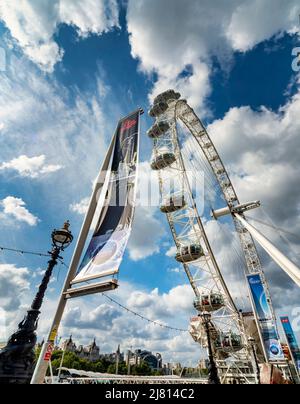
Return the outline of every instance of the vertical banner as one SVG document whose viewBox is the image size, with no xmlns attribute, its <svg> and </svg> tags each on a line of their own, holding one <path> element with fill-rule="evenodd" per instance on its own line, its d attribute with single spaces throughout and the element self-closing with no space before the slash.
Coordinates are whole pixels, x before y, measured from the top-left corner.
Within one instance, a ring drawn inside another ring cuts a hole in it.
<svg viewBox="0 0 300 404">
<path fill-rule="evenodd" d="M 266 293 L 260 274 L 256 274 L 247 276 L 248 281 L 252 297 L 253 302 L 257 317 L 263 340 L 265 350 L 268 360 L 272 362 L 279 361 L 284 361 L 284 356 L 279 337 L 276 325 L 272 318 L 272 313 L 270 305 L 267 298 Z"/>
<path fill-rule="evenodd" d="M 289 319 L 289 317 L 285 316 L 287 317 L 281 317 L 281 321 L 286 337 L 289 348 L 297 370 L 300 371 L 300 351 L 298 343 L 296 337 Z"/>
<path fill-rule="evenodd" d="M 141 111 L 137 111 L 119 122 L 115 137 L 115 145 L 111 157 L 111 168 L 106 174 L 108 180 L 105 199 L 95 231 L 78 271 L 77 275 L 72 284 L 81 283 L 87 281 L 117 274 L 128 242 L 132 227 L 136 198 L 139 134 L 139 123 Z"/>
</svg>

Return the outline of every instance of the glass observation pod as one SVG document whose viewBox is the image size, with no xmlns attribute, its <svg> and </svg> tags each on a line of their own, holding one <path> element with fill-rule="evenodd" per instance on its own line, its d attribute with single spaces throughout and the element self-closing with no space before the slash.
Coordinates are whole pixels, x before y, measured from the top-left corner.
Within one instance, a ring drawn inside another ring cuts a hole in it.
<svg viewBox="0 0 300 404">
<path fill-rule="evenodd" d="M 155 98 L 154 103 L 155 104 L 163 102 L 167 103 L 172 100 L 178 100 L 181 98 L 181 94 L 176 92 L 173 90 L 167 90 L 159 95 Z"/>
<path fill-rule="evenodd" d="M 156 123 L 149 129 L 147 133 L 148 135 L 151 139 L 155 139 L 158 138 L 166 133 L 170 128 L 170 126 L 168 122 L 166 121 L 162 121 L 157 123 Z"/>
<path fill-rule="evenodd" d="M 203 294 L 198 298 L 195 300 L 194 305 L 198 312 L 214 312 L 221 309 L 225 305 L 224 298 L 221 294 L 216 293 L 213 293 L 209 294 Z"/>
<path fill-rule="evenodd" d="M 225 169 L 223 168 L 219 168 L 221 169 L 217 169 L 216 173 L 217 175 L 221 175 L 225 173 Z"/>
<path fill-rule="evenodd" d="M 152 108 L 150 109 L 149 114 L 152 118 L 155 118 L 163 114 L 167 111 L 168 107 L 168 104 L 165 102 L 161 102 L 154 104 Z"/>
<path fill-rule="evenodd" d="M 180 247 L 175 257 L 178 262 L 185 263 L 189 263 L 195 261 L 199 259 L 205 255 L 203 249 L 200 244 L 192 244 L 192 245 Z"/>
<path fill-rule="evenodd" d="M 160 208 L 161 212 L 166 213 L 173 213 L 178 211 L 182 209 L 186 206 L 186 203 L 184 195 L 180 194 L 181 195 L 172 195 L 164 201 Z"/>
<path fill-rule="evenodd" d="M 163 152 L 153 159 L 151 164 L 151 168 L 156 171 L 161 170 L 167 168 L 173 164 L 176 160 L 176 157 L 174 153 L 168 152 Z"/>
<path fill-rule="evenodd" d="M 237 352 L 243 349 L 242 339 L 240 335 L 235 334 L 231 332 L 227 333 L 220 333 L 215 341 L 215 346 L 217 350 L 220 350 L 226 352 Z"/>
</svg>

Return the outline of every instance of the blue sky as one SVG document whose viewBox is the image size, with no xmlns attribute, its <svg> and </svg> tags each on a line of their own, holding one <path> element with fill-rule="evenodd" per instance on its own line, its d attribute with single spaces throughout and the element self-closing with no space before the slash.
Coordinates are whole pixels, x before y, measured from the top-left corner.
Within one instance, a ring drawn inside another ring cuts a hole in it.
<svg viewBox="0 0 300 404">
<path fill-rule="evenodd" d="M 213 12 L 219 0 L 210 5 L 204 0 L 202 11 L 193 0 L 185 12 L 186 22 L 177 33 L 175 20 L 166 19 L 165 26 L 159 23 L 160 16 L 166 12 L 168 0 L 153 2 L 151 13 L 143 0 L 119 3 L 108 1 L 110 11 L 117 10 L 118 19 L 101 13 L 95 21 L 90 13 L 81 13 L 76 2 L 72 12 L 51 18 L 48 12 L 49 2 L 44 0 L 44 7 L 34 8 L 35 1 L 26 0 L 45 28 L 46 34 L 30 31 L 29 9 L 17 8 L 17 2 L 4 2 L 0 9 L 0 45 L 7 50 L 7 70 L 0 74 L 0 143 L 1 220 L 0 246 L 48 252 L 50 232 L 69 218 L 74 236 L 78 234 L 84 216 L 78 212 L 78 205 L 88 197 L 118 119 L 140 106 L 147 111 L 154 94 L 171 86 L 176 87 L 192 105 L 207 124 L 243 200 L 264 199 L 266 209 L 277 225 L 297 233 L 300 228 L 298 212 L 299 192 L 296 187 L 299 171 L 294 153 L 299 149 L 295 134 L 300 127 L 299 119 L 294 119 L 299 113 L 299 77 L 291 68 L 293 48 L 298 45 L 296 7 L 292 0 L 287 3 L 291 14 L 281 12 L 281 2 L 273 9 L 274 17 L 272 21 L 263 16 L 269 1 L 263 1 L 265 9 L 254 10 L 247 0 L 233 1 L 224 15 L 216 14 L 216 22 L 207 23 L 198 29 L 192 12 Z M 145 211 L 143 207 L 136 215 L 136 228 L 120 273 L 121 288 L 114 298 L 130 303 L 133 309 L 175 326 L 188 327 L 188 319 L 194 313 L 191 304 L 192 296 L 183 273 L 178 272 L 178 266 L 168 252 L 173 244 L 166 223 L 158 209 Z M 3 274 L 8 266 L 21 276 L 7 284 L 10 289 L 8 296 L 0 296 L 7 319 L 7 332 L 15 328 L 15 312 L 19 320 L 33 297 L 46 261 L 40 258 L 4 253 L 0 256 Z M 109 343 L 109 331 L 104 335 L 93 328 L 79 326 L 77 332 L 72 321 L 72 310 L 102 308 L 95 318 L 100 322 L 105 322 L 104 313 L 107 303 L 102 297 L 94 297 L 86 301 L 72 304 L 63 331 L 64 338 L 71 331 L 76 338 L 86 341 L 97 334 L 104 350 L 110 351 L 117 342 Z M 275 304 L 281 314 L 286 310 L 291 314 L 299 305 L 299 292 L 277 268 L 264 258 L 273 289 Z M 172 358 L 193 360 L 198 347 L 173 335 L 151 335 L 156 331 L 151 329 L 146 343 L 152 350 L 162 350 L 168 357 L 167 346 L 171 346 Z M 41 322 L 40 334 L 46 333 L 49 317 L 62 286 L 65 269 L 61 267 L 59 279 L 51 283 Z M 142 123 L 141 158 L 145 168 L 151 156 L 151 143 L 145 134 L 152 121 L 144 114 Z M 271 233 L 270 237 L 299 262 L 299 240 L 290 239 L 288 243 Z M 138 329 L 144 325 L 111 309 L 113 321 Z M 33 157 L 44 156 L 34 167 L 30 159 L 30 170 L 23 171 L 15 160 L 21 156 Z M 128 346 L 140 344 L 146 337 L 139 332 L 131 336 L 128 330 L 120 338 Z M 253 21 L 257 29 L 237 24 L 236 13 L 243 20 L 249 12 L 261 16 Z M 173 300 L 184 292 L 188 292 L 179 304 L 178 317 L 172 315 L 177 309 Z M 291 304 L 286 308 L 281 297 L 285 290 L 291 294 Z M 19 294 L 20 300 L 11 311 L 8 307 L 14 293 Z M 176 0 L 173 18 L 180 18 L 182 5 Z M 284 203 L 293 207 L 290 217 L 282 212 Z M 52 48 L 50 54 L 40 51 L 41 42 Z M 158 310 L 159 301 L 165 301 L 167 308 L 164 314 Z M 52 51 L 54 45 L 64 51 L 63 57 Z M 66 264 L 70 261 L 72 247 L 64 255 Z M 10 213 L 11 203 L 20 214 Z M 18 26 L 20 21 L 29 21 L 28 26 L 24 25 Z M 227 27 L 223 33 L 218 25 Z"/>
</svg>

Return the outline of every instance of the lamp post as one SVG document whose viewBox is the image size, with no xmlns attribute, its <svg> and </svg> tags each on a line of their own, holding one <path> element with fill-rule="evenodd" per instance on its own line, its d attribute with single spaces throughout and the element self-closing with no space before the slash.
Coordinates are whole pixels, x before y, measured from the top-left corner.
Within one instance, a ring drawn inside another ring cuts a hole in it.
<svg viewBox="0 0 300 404">
<path fill-rule="evenodd" d="M 40 313 L 46 291 L 50 281 L 53 271 L 58 262 L 58 259 L 61 259 L 60 254 L 63 251 L 72 243 L 73 237 L 69 229 L 70 225 L 67 221 L 62 229 L 53 231 L 51 236 L 52 240 L 52 251 L 48 253 L 52 256 L 48 263 L 48 267 L 46 271 L 38 291 L 29 311 L 23 321 L 19 324 L 18 331 L 11 336 L 5 348 L 0 353 L 0 384 L 29 384 L 34 370 L 35 356 L 35 348 L 37 340 L 36 332 Z"/>
<path fill-rule="evenodd" d="M 116 375 L 120 374 L 119 373 L 119 369 L 120 361 L 121 351 L 120 346 L 119 344 L 116 354 Z"/>
<path fill-rule="evenodd" d="M 218 375 L 218 372 L 214 357 L 211 341 L 210 329 L 211 319 L 211 314 L 205 312 L 201 315 L 207 336 L 208 345 L 209 361 L 209 379 L 208 383 L 210 384 L 219 385 L 222 383 L 221 382 Z"/>
<path fill-rule="evenodd" d="M 130 350 L 128 350 L 128 373 L 127 373 L 129 377 L 131 373 L 131 363 L 132 351 Z"/>
</svg>

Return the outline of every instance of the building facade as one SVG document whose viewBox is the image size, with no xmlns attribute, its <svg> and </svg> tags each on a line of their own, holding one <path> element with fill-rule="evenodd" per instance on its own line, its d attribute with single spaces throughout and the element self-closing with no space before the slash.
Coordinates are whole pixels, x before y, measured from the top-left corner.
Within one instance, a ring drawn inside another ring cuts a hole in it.
<svg viewBox="0 0 300 404">
<path fill-rule="evenodd" d="M 119 346 L 115 353 L 107 354 L 101 354 L 100 349 L 95 340 L 88 346 L 81 345 L 77 346 L 71 335 L 70 338 L 62 343 L 62 349 L 66 352 L 72 352 L 80 358 L 85 359 L 91 362 L 97 362 L 101 360 L 105 360 L 107 362 L 112 364 L 125 362 L 127 366 L 139 366 L 143 363 L 147 363 L 152 370 L 163 370 L 163 363 L 161 354 L 158 353 L 154 354 L 150 351 L 138 349 L 133 352 L 129 350 L 126 355 L 122 354 Z"/>
<path fill-rule="evenodd" d="M 138 349 L 133 352 L 129 350 L 126 355 L 125 359 L 127 366 L 139 366 L 143 363 L 147 363 L 152 370 L 162 370 L 163 366 L 162 362 L 162 358 L 161 354 L 157 353 L 154 355 L 152 352 L 144 350 Z"/>
<path fill-rule="evenodd" d="M 63 350 L 66 352 L 71 352 L 75 354 L 82 359 L 85 359 L 90 361 L 91 362 L 96 362 L 100 360 L 101 359 L 100 352 L 100 348 L 97 346 L 95 338 L 94 340 L 90 345 L 86 346 L 81 345 L 77 346 L 70 335 L 70 338 L 63 343 Z"/>
<path fill-rule="evenodd" d="M 77 355 L 80 359 L 85 359 L 91 362 L 97 362 L 101 360 L 104 360 L 109 363 L 114 364 L 118 361 L 120 363 L 125 361 L 125 356 L 120 351 L 119 346 L 115 353 L 105 354 L 101 354 L 100 348 L 97 344 L 95 339 L 90 345 L 86 346 L 81 345 L 77 346 L 73 339 L 71 335 L 70 338 L 63 343 L 62 348 L 65 352 L 71 352 Z"/>
</svg>

